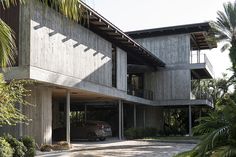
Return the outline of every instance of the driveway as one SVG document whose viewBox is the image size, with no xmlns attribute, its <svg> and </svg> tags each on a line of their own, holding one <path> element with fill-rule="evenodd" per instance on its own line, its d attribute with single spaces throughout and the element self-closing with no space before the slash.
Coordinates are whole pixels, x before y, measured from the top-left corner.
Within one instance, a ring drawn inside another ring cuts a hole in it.
<svg viewBox="0 0 236 157">
<path fill-rule="evenodd" d="M 165 142 L 149 141 L 138 140 L 124 141 L 117 140 L 113 139 L 114 140 L 109 140 L 101 142 L 81 142 L 75 143 L 73 144 L 73 148 L 71 151 L 67 152 L 59 152 L 47 154 L 43 155 L 43 154 L 37 156 L 44 157 L 98 157 L 171 157 L 177 153 L 192 149 L 196 144 L 186 143 L 169 143 Z"/>
</svg>

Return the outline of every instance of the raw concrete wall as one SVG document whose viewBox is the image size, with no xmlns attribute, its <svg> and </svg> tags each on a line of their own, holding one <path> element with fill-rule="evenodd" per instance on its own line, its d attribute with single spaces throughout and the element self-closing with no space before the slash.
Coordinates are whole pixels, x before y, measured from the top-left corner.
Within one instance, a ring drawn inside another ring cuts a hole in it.
<svg viewBox="0 0 236 157">
<path fill-rule="evenodd" d="M 182 34 L 180 35 L 175 35 L 156 37 L 146 38 L 140 39 L 136 39 L 136 41 L 142 45 L 167 64 L 167 65 L 174 64 L 189 64 L 190 58 L 190 35 L 188 34 Z"/>
<path fill-rule="evenodd" d="M 112 64 L 111 59 L 112 51 L 112 47 L 111 43 L 94 33 L 75 22 L 71 21 L 52 9 L 49 8 L 36 1 L 31 1 L 30 4 L 30 50 L 30 66 L 40 68 L 49 71 L 58 73 L 64 75 L 77 78 L 88 81 L 97 83 L 102 85 L 111 86 L 112 84 Z"/>
<path fill-rule="evenodd" d="M 117 48 L 117 89 L 125 91 L 127 91 L 127 53 L 121 49 L 119 48 Z"/>
<path fill-rule="evenodd" d="M 50 144 L 52 141 L 52 92 L 50 88 L 44 87 L 32 87 L 31 90 L 31 96 L 27 98 L 27 101 L 37 106 L 33 107 L 25 107 L 24 106 L 23 111 L 32 121 L 28 124 L 30 125 L 23 125 L 23 129 L 22 131 L 23 135 L 28 135 L 33 137 L 39 145 L 44 144 Z"/>
<path fill-rule="evenodd" d="M 167 70 L 165 71 L 159 71 L 155 72 L 145 73 L 144 80 L 145 89 L 149 89 L 154 92 L 154 100 L 167 100 L 186 99 L 190 99 L 191 83 L 191 75 L 190 70 Z"/>
<path fill-rule="evenodd" d="M 175 35 L 149 38 L 137 39 L 138 42 L 166 63 L 166 68 L 162 70 L 158 70 L 157 72 L 153 72 L 145 73 L 144 82 L 145 89 L 153 90 L 154 94 L 154 100 L 167 100 L 186 99 L 190 99 L 191 83 L 191 76 L 190 69 L 186 68 L 189 66 L 190 52 L 190 34 L 182 34 L 180 35 Z M 178 66 L 186 67 L 182 69 L 180 68 L 176 68 Z"/>
</svg>

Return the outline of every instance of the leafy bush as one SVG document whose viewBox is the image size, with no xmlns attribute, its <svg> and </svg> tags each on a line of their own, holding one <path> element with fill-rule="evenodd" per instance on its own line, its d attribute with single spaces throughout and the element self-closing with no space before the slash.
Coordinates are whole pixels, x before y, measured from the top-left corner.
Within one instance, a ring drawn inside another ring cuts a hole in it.
<svg viewBox="0 0 236 157">
<path fill-rule="evenodd" d="M 125 130 L 124 134 L 126 138 L 132 140 L 130 139 L 135 139 L 136 137 L 136 129 L 134 128 L 130 128 L 126 130 Z"/>
<path fill-rule="evenodd" d="M 36 145 L 35 140 L 31 137 L 28 136 L 21 138 L 20 141 L 23 142 L 24 146 L 28 149 L 27 150 L 25 154 L 25 157 L 34 157 L 36 153 Z"/>
<path fill-rule="evenodd" d="M 131 128 L 127 129 L 124 133 L 126 138 L 129 139 L 135 139 L 147 137 L 153 137 L 157 135 L 157 129 L 155 128 L 148 127 L 150 128 Z"/>
<path fill-rule="evenodd" d="M 15 138 L 10 135 L 5 135 L 4 138 L 10 145 L 13 150 L 13 157 L 24 157 L 27 150 L 27 149 L 22 142 L 19 141 Z"/>
<path fill-rule="evenodd" d="M 10 145 L 4 138 L 0 138 L 0 156 L 3 157 L 12 157 L 13 155 L 13 151 Z"/>
<path fill-rule="evenodd" d="M 156 128 L 148 127 L 149 128 L 145 128 L 144 131 L 144 136 L 147 137 L 153 137 L 157 135 L 157 129 Z"/>
</svg>

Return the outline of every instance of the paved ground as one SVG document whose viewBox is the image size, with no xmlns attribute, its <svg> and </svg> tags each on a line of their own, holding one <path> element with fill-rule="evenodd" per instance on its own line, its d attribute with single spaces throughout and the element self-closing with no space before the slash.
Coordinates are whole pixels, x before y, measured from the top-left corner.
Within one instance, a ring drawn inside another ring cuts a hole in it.
<svg viewBox="0 0 236 157">
<path fill-rule="evenodd" d="M 116 140 L 112 139 L 114 140 L 110 140 L 102 142 L 80 142 L 73 144 L 73 149 L 69 152 L 60 152 L 45 154 L 38 155 L 38 157 L 91 157 L 171 157 L 176 154 L 180 152 L 192 149 L 195 145 L 196 144 L 178 143 L 167 143 L 163 142 L 147 141 L 122 141 Z"/>
</svg>

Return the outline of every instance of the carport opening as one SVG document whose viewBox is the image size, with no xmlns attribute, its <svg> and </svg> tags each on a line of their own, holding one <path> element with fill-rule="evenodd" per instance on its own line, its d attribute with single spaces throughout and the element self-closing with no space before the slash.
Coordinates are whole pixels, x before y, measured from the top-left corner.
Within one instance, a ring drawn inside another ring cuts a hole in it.
<svg viewBox="0 0 236 157">
<path fill-rule="evenodd" d="M 112 132 L 112 137 L 118 137 L 119 129 L 119 117 L 118 106 L 117 102 L 81 102 L 75 101 L 71 98 L 70 113 L 70 129 L 71 141 L 86 140 L 88 139 L 88 134 L 90 133 L 91 125 L 96 125 L 99 127 L 100 124 L 103 125 L 108 128 L 106 124 L 109 124 L 111 128 Z M 66 103 L 65 99 L 58 99 L 54 98 L 53 101 L 52 105 L 53 117 L 52 123 L 53 133 L 52 137 L 54 142 L 59 141 L 65 141 L 66 139 Z M 101 121 L 106 123 L 101 123 L 97 121 Z"/>
</svg>

